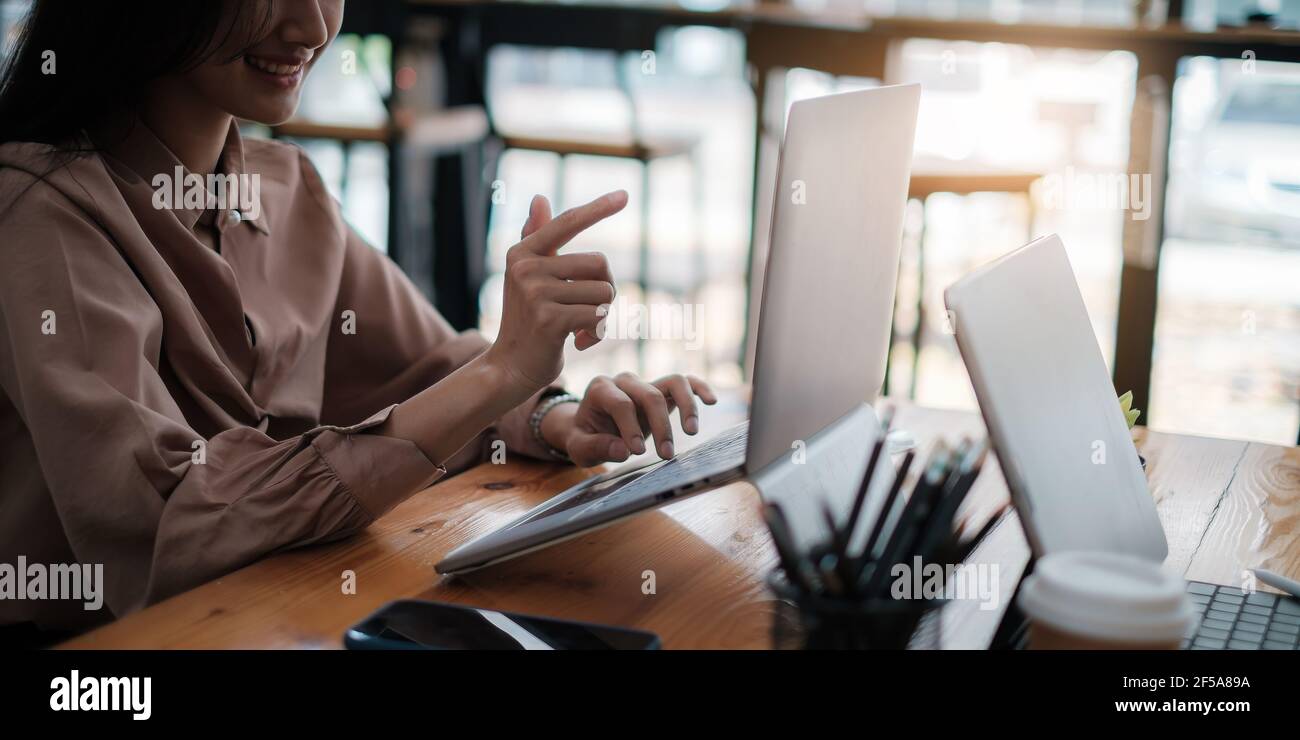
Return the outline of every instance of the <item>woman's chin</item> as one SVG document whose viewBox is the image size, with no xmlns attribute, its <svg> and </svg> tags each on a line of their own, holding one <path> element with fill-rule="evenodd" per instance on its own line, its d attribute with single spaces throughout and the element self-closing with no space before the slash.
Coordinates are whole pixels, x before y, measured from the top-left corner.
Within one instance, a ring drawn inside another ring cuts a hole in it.
<svg viewBox="0 0 1300 740">
<path fill-rule="evenodd" d="M 296 112 L 299 103 L 298 96 L 295 95 L 292 100 L 280 101 L 268 101 L 263 104 L 252 106 L 242 106 L 240 110 L 232 112 L 237 118 L 268 126 L 274 126 L 284 123 L 292 118 Z"/>
</svg>

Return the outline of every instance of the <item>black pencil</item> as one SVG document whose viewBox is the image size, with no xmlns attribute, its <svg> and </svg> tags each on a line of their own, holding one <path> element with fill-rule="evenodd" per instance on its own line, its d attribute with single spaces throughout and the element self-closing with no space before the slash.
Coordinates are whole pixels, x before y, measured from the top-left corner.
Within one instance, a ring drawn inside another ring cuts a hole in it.
<svg viewBox="0 0 1300 740">
<path fill-rule="evenodd" d="M 890 536 L 874 566 L 865 590 L 868 595 L 876 593 L 884 576 L 906 551 L 914 537 L 914 529 L 930 506 L 929 502 L 945 477 L 950 455 L 945 444 L 939 441 L 927 465 L 902 510 Z"/>
<path fill-rule="evenodd" d="M 915 457 L 915 450 L 909 450 L 895 473 L 895 477 L 878 513 L 867 540 L 862 550 L 853 561 L 851 583 L 855 584 L 859 583 L 863 570 L 872 559 L 877 544 L 892 514 Z"/>
<path fill-rule="evenodd" d="M 869 557 L 876 545 L 883 530 L 892 514 L 899 496 L 909 474 L 911 465 L 915 458 L 915 450 L 908 450 L 903 460 L 895 474 L 895 478 L 890 487 L 869 537 L 864 546 L 863 554 Z"/>
<path fill-rule="evenodd" d="M 822 499 L 821 504 L 821 510 L 823 518 L 830 533 L 830 537 L 828 545 L 830 551 L 839 555 L 844 554 L 848 546 L 845 537 L 839 528 L 836 521 L 832 510 L 828 501 Z"/>
<path fill-rule="evenodd" d="M 811 576 L 812 565 L 799 553 L 791 535 L 788 524 L 779 506 L 773 502 L 763 506 L 762 513 L 767 524 L 783 567 L 792 586 L 803 589 L 807 594 L 818 590 L 816 582 Z"/>
<path fill-rule="evenodd" d="M 892 421 L 893 411 L 892 407 L 884 411 L 879 435 L 873 446 L 865 472 L 861 481 L 850 512 L 845 528 L 845 536 L 846 544 L 852 542 L 857 523 L 865 504 L 878 462 L 881 456 Z"/>
<path fill-rule="evenodd" d="M 954 474 L 949 477 L 951 481 L 935 504 L 920 532 L 914 551 L 927 559 L 939 545 L 951 539 L 954 519 L 958 510 L 979 474 L 984 457 L 984 448 L 979 444 L 968 447 Z"/>
<path fill-rule="evenodd" d="M 957 562 L 964 562 L 983 542 L 1002 519 L 1008 507 L 1003 506 L 989 518 L 977 533 L 967 541 L 961 543 L 958 551 Z"/>
</svg>

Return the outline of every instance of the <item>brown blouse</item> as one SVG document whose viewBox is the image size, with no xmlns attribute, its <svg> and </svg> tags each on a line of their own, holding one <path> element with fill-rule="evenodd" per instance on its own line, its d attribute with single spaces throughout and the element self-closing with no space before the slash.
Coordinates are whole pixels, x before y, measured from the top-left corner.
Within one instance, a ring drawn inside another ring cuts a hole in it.
<svg viewBox="0 0 1300 740">
<path fill-rule="evenodd" d="M 53 171 L 49 147 L 21 142 L 0 147 L 0 563 L 103 564 L 104 611 L 85 611 L 82 602 L 0 599 L 0 625 L 32 620 L 45 629 L 77 629 L 134 611 L 285 548 L 336 539 L 363 528 L 391 507 L 447 472 L 473 464 L 498 437 L 512 450 L 542 456 L 526 425 L 535 398 L 517 408 L 450 461 L 431 461 L 411 442 L 366 432 L 385 420 L 393 405 L 415 394 L 485 350 L 489 343 L 475 331 L 456 333 L 390 261 L 370 247 L 344 221 L 319 176 L 299 149 L 287 144 L 242 138 L 233 124 L 222 157 L 222 172 L 260 175 L 260 206 L 254 219 L 235 220 L 227 211 L 155 207 L 154 175 L 174 173 L 180 163 L 153 133 L 138 122 L 124 141 Z M 198 229 L 210 229 L 215 251 L 196 236 Z"/>
</svg>

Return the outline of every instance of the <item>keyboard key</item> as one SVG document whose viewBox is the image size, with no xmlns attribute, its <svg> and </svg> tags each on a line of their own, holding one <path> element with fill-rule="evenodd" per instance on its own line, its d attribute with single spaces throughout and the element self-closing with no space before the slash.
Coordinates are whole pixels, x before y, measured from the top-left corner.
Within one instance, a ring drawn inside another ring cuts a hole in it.
<svg viewBox="0 0 1300 740">
<path fill-rule="evenodd" d="M 1191 594 L 1189 597 L 1191 601 L 1195 604 L 1203 606 L 1211 603 L 1211 597 L 1207 595 Z"/>
<path fill-rule="evenodd" d="M 1245 592 L 1239 588 L 1227 586 L 1219 586 L 1218 591 L 1219 594 L 1223 594 L 1241 597 L 1245 597 Z"/>
<path fill-rule="evenodd" d="M 1270 630 L 1265 636 L 1266 640 L 1276 642 L 1283 643 L 1290 647 L 1294 646 L 1297 642 L 1297 635 Z"/>
<path fill-rule="evenodd" d="M 1247 622 L 1264 625 L 1268 624 L 1270 620 L 1266 616 L 1253 613 L 1244 612 L 1237 618 L 1242 622 Z"/>
<path fill-rule="evenodd" d="M 1291 643 L 1274 640 L 1266 640 L 1261 647 L 1266 650 L 1290 650 L 1294 649 L 1294 645 Z"/>
<path fill-rule="evenodd" d="M 1262 642 L 1265 638 L 1261 628 L 1260 632 L 1238 630 L 1234 630 L 1230 639 L 1247 641 L 1257 644 Z"/>
<path fill-rule="evenodd" d="M 1279 611 L 1279 612 L 1273 614 L 1272 620 L 1276 623 L 1280 623 L 1296 625 L 1300 626 L 1300 616 L 1283 613 Z"/>
<path fill-rule="evenodd" d="M 1300 634 L 1300 625 L 1289 624 L 1275 620 L 1269 624 L 1269 630 L 1292 635 Z"/>
<path fill-rule="evenodd" d="M 1213 601 L 1218 603 L 1229 604 L 1236 606 L 1241 605 L 1244 601 L 1243 597 L 1229 594 L 1218 593 L 1213 597 Z"/>
<path fill-rule="evenodd" d="M 1284 599 L 1279 599 L 1276 607 L 1277 613 L 1284 614 L 1300 617 L 1300 600 L 1292 598 L 1286 598 Z"/>
<path fill-rule="evenodd" d="M 1233 621 L 1238 617 L 1239 612 L 1223 605 L 1215 604 L 1211 604 L 1206 613 L 1207 617 L 1218 619 L 1224 619 L 1228 621 Z"/>
<path fill-rule="evenodd" d="M 1187 589 L 1190 594 L 1212 595 L 1215 591 L 1215 585 L 1201 582 L 1192 581 L 1188 582 Z"/>
<path fill-rule="evenodd" d="M 1260 648 L 1260 644 L 1253 642 L 1234 639 L 1227 642 L 1227 648 L 1233 650 L 1255 650 Z"/>
<path fill-rule="evenodd" d="M 1208 615 L 1202 622 L 1202 627 L 1227 631 L 1232 629 L 1234 623 L 1230 620 L 1216 619 L 1210 618 Z"/>
<path fill-rule="evenodd" d="M 1241 622 L 1236 625 L 1236 631 L 1243 632 L 1249 632 L 1259 634 L 1263 634 L 1265 631 L 1265 625 L 1247 622 Z"/>
<path fill-rule="evenodd" d="M 1270 607 L 1278 600 L 1275 594 L 1264 592 L 1257 592 L 1246 596 L 1246 603 L 1249 604 Z"/>
<path fill-rule="evenodd" d="M 1193 649 L 1223 649 L 1226 645 L 1226 640 L 1212 637 L 1200 636 L 1193 643 Z"/>
<path fill-rule="evenodd" d="M 1267 617 L 1273 613 L 1272 608 L 1263 606 L 1248 604 L 1242 607 L 1242 612 L 1256 614 Z"/>
<path fill-rule="evenodd" d="M 1219 640 L 1226 640 L 1229 636 L 1229 632 L 1226 630 L 1206 627 L 1202 627 L 1198 633 L 1199 636 L 1205 638 L 1211 638 Z"/>
</svg>

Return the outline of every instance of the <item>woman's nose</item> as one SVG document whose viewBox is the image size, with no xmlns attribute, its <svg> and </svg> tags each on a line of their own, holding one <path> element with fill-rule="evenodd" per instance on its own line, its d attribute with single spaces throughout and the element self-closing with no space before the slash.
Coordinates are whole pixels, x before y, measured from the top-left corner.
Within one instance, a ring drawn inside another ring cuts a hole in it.
<svg viewBox="0 0 1300 740">
<path fill-rule="evenodd" d="M 319 1 L 280 3 L 284 9 L 284 14 L 279 25 L 281 39 L 289 43 L 300 45 L 309 49 L 319 49 L 329 41 L 329 26 Z"/>
</svg>

